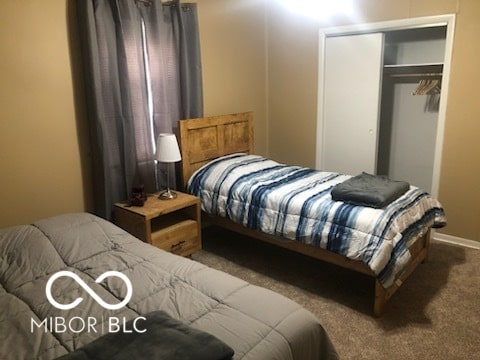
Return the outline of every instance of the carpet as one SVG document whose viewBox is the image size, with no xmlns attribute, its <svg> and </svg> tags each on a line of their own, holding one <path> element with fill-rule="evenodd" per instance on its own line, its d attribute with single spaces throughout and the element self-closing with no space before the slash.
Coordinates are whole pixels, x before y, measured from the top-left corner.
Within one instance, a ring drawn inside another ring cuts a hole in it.
<svg viewBox="0 0 480 360">
<path fill-rule="evenodd" d="M 480 251 L 432 241 L 428 261 L 418 267 L 386 305 L 384 314 L 380 319 L 372 316 L 374 281 L 369 277 L 237 234 L 213 226 L 203 230 L 203 249 L 192 255 L 193 259 L 213 268 L 226 272 L 249 282 L 275 291 L 299 303 L 318 317 L 330 336 L 342 359 L 480 359 Z"/>
</svg>

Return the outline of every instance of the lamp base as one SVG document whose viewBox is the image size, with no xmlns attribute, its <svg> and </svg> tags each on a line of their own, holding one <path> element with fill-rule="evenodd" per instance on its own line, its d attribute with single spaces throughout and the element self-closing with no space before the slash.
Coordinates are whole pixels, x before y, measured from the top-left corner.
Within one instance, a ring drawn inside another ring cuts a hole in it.
<svg viewBox="0 0 480 360">
<path fill-rule="evenodd" d="M 159 194 L 158 197 L 161 200 L 171 200 L 177 198 L 177 194 L 169 189 L 167 189 Z"/>
</svg>

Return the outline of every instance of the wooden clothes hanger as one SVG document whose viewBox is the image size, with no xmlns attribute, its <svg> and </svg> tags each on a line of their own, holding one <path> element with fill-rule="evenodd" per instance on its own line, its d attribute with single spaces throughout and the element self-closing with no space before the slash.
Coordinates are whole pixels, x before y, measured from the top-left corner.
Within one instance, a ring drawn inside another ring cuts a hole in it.
<svg viewBox="0 0 480 360">
<path fill-rule="evenodd" d="M 412 95 L 416 96 L 417 95 L 425 95 L 436 94 L 440 93 L 441 88 L 440 85 L 440 80 L 436 79 L 421 79 L 418 85 L 414 91 L 413 91 Z"/>
</svg>

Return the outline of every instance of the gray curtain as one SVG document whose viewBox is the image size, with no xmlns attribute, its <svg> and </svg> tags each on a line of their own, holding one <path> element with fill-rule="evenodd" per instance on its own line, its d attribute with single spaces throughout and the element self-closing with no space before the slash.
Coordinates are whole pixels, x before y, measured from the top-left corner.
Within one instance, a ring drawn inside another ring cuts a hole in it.
<svg viewBox="0 0 480 360">
<path fill-rule="evenodd" d="M 144 184 L 147 192 L 152 192 L 167 182 L 163 176 L 158 177 L 161 181 L 157 184 L 156 167 L 154 156 L 155 139 L 160 132 L 173 132 L 178 135 L 178 119 L 203 116 L 202 84 L 197 13 L 195 4 L 180 4 L 177 0 L 162 6 L 161 0 L 154 0 L 148 5 L 145 1 L 125 0 L 78 0 L 77 4 L 82 37 L 86 77 L 86 94 L 91 133 L 95 214 L 111 219 L 114 203 L 128 198 L 133 185 Z M 175 171 L 171 171 L 170 184 L 175 184 Z"/>
</svg>

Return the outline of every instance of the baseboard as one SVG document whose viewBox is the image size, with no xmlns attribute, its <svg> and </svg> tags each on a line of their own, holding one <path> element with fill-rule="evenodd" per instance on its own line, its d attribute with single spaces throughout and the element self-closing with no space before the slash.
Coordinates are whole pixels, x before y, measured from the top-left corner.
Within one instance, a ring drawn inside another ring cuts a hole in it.
<svg viewBox="0 0 480 360">
<path fill-rule="evenodd" d="M 468 239 L 453 236 L 441 233 L 435 232 L 434 231 L 433 238 L 435 240 L 461 246 L 471 248 L 478 250 L 480 250 L 480 242 Z"/>
</svg>

